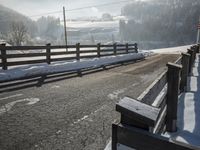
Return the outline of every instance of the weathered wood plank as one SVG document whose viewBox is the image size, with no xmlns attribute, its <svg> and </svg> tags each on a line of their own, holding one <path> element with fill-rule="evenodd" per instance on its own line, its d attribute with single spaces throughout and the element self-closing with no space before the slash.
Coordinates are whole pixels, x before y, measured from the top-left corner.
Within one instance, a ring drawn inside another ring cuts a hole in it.
<svg viewBox="0 0 200 150">
<path fill-rule="evenodd" d="M 126 44 L 126 53 L 128 53 L 129 48 L 129 44 L 127 42 Z"/>
<path fill-rule="evenodd" d="M 152 127 L 155 125 L 160 109 L 153 107 L 138 101 L 127 97 L 125 97 L 116 104 L 116 111 L 117 111 L 124 115 L 128 116 L 132 119 L 140 122 Z"/>
<path fill-rule="evenodd" d="M 140 95 L 137 99 L 147 104 L 152 104 L 155 99 L 157 96 L 161 91 L 167 82 L 167 71 L 166 71 L 160 75 L 145 91 Z"/>
<path fill-rule="evenodd" d="M 6 46 L 6 49 L 9 50 L 38 50 L 45 49 L 48 47 L 46 46 Z M 57 46 L 56 44 L 55 46 L 51 46 L 51 49 L 59 49 L 72 48 L 76 48 L 75 45 L 66 45 L 68 46 L 64 45 L 59 45 Z"/>
<path fill-rule="evenodd" d="M 7 62 L 8 66 L 15 66 L 19 65 L 32 64 L 41 63 L 45 63 L 46 61 L 46 59 L 40 59 L 38 60 L 33 60 L 21 61 L 11 62 Z"/>
<path fill-rule="evenodd" d="M 101 43 L 98 43 L 97 46 L 97 55 L 100 59 L 101 55 Z"/>
<path fill-rule="evenodd" d="M 97 50 L 81 50 L 80 53 L 97 53 Z"/>
<path fill-rule="evenodd" d="M 33 57 L 46 56 L 46 53 L 26 53 L 22 54 L 7 54 L 7 58 L 16 58 L 29 57 Z"/>
<path fill-rule="evenodd" d="M 180 65 L 181 65 L 182 59 L 182 57 L 180 57 L 173 63 Z"/>
<path fill-rule="evenodd" d="M 112 145 L 113 150 L 114 150 L 116 144 L 119 143 L 135 149 L 142 150 L 193 150 L 189 147 L 183 146 L 177 143 L 175 143 L 171 142 L 168 138 L 155 134 L 136 128 L 120 124 L 116 125 L 117 124 L 113 124 L 113 128 L 115 128 L 115 132 L 117 129 L 117 137 L 115 141 L 113 141 Z"/>
<path fill-rule="evenodd" d="M 167 113 L 166 130 L 169 132 L 176 132 L 177 128 L 176 126 L 177 118 L 177 108 L 178 102 L 179 88 L 180 76 L 180 72 L 182 68 L 182 66 L 176 64 L 170 63 L 167 64 L 168 69 L 167 76 L 168 87 L 167 94 Z"/>
<path fill-rule="evenodd" d="M 85 58 L 95 58 L 99 56 L 96 55 L 84 55 L 86 56 L 81 56 L 79 57 L 80 59 Z"/>
<path fill-rule="evenodd" d="M 182 62 L 181 62 L 183 69 L 182 67 L 181 75 L 180 90 L 182 92 L 186 90 L 187 85 L 187 81 L 189 69 L 189 65 L 190 55 L 186 53 L 182 53 Z"/>
<path fill-rule="evenodd" d="M 2 69 L 5 70 L 7 70 L 8 66 L 7 59 L 6 46 L 6 44 L 2 44 L 0 45 L 1 57 Z"/>
<path fill-rule="evenodd" d="M 113 52 L 115 50 L 111 49 L 101 49 L 101 52 Z"/>
<path fill-rule="evenodd" d="M 76 59 L 79 60 L 80 60 L 80 43 L 77 43 L 76 46 Z"/>
<path fill-rule="evenodd" d="M 166 104 L 164 108 L 160 110 L 160 112 L 157 122 L 156 120 L 156 124 L 154 128 L 153 127 L 153 132 L 154 134 L 161 133 L 163 132 L 163 128 L 165 125 L 167 111 L 167 107 Z"/>
<path fill-rule="evenodd" d="M 47 46 L 46 53 L 46 60 L 47 64 L 50 64 L 51 62 L 51 56 L 50 52 L 51 54 L 51 49 L 50 48 L 51 44 L 50 43 L 45 46 Z"/>
<path fill-rule="evenodd" d="M 63 61 L 76 59 L 75 55 L 74 57 L 69 57 L 55 58 L 51 58 L 51 61 Z"/>
<path fill-rule="evenodd" d="M 63 55 L 76 54 L 76 51 L 64 51 L 60 52 L 51 52 L 51 55 Z"/>
</svg>

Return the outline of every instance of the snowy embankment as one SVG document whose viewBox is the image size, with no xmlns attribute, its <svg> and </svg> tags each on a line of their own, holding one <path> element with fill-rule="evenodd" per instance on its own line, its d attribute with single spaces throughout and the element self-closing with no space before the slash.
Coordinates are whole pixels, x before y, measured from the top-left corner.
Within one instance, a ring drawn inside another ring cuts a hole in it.
<svg viewBox="0 0 200 150">
<path fill-rule="evenodd" d="M 173 141 L 180 144 L 189 146 L 196 150 L 196 149 L 200 150 L 200 75 L 200 63 L 199 59 L 200 55 L 198 55 L 193 69 L 192 74 L 188 79 L 188 83 L 187 92 L 183 93 L 179 98 L 178 109 L 178 118 L 177 122 L 178 130 L 176 133 L 168 134 L 164 135 L 167 136 Z"/>
<path fill-rule="evenodd" d="M 56 62 L 50 65 L 44 64 L 31 65 L 27 66 L 13 68 L 5 71 L 4 70 L 0 70 L 0 82 L 2 82 L 14 80 L 21 79 L 25 78 L 38 76 L 51 74 L 56 73 L 66 72 L 75 71 L 83 69 L 96 68 L 107 65 L 114 64 L 122 62 L 135 60 L 144 59 L 144 57 L 143 53 L 131 53 L 133 54 L 129 54 L 114 56 L 106 57 L 90 59 L 81 59 L 80 61 L 76 61 L 76 60 L 70 62 L 68 61 Z"/>
<path fill-rule="evenodd" d="M 188 51 L 186 50 L 188 49 L 193 45 L 186 45 L 186 46 L 172 47 L 168 48 L 158 49 L 149 50 L 148 52 L 153 53 L 168 54 L 180 54 Z M 145 52 L 147 52 L 146 50 Z"/>
</svg>

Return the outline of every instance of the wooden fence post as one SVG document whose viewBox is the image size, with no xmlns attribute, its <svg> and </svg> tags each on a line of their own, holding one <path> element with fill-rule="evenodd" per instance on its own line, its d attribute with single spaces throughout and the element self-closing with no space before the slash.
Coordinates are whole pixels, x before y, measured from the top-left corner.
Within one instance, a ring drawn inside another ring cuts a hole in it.
<svg viewBox="0 0 200 150">
<path fill-rule="evenodd" d="M 77 43 L 76 46 L 76 59 L 79 60 L 80 60 L 80 43 Z"/>
<path fill-rule="evenodd" d="M 128 55 L 128 49 L 129 47 L 128 43 L 126 43 L 126 52 Z"/>
<path fill-rule="evenodd" d="M 139 44 L 135 43 L 135 52 L 138 53 L 138 45 Z"/>
<path fill-rule="evenodd" d="M 180 90 L 181 92 L 185 91 L 185 90 L 187 86 L 187 79 L 189 71 L 189 65 L 190 55 L 187 53 L 182 53 L 182 63 L 181 61 L 182 66 L 181 77 Z"/>
<path fill-rule="evenodd" d="M 189 49 L 188 50 L 188 54 L 190 54 L 189 65 L 189 75 L 191 73 L 193 65 L 193 51 Z"/>
<path fill-rule="evenodd" d="M 117 55 L 117 43 L 114 43 L 113 45 L 114 55 Z"/>
<path fill-rule="evenodd" d="M 47 64 L 51 64 L 51 47 L 50 49 L 51 44 L 49 43 L 45 45 L 47 46 L 46 50 L 46 60 Z"/>
<path fill-rule="evenodd" d="M 197 49 L 197 47 L 195 45 L 192 49 L 194 54 L 193 57 L 193 65 L 194 65 L 196 57 Z"/>
<path fill-rule="evenodd" d="M 6 48 L 6 44 L 1 44 L 0 47 L 1 53 L 2 59 L 1 57 L 2 64 L 2 68 L 3 70 L 7 70 L 7 61 Z"/>
<path fill-rule="evenodd" d="M 102 43 L 98 43 L 97 46 L 97 56 L 100 58 L 101 44 Z"/>
<path fill-rule="evenodd" d="M 111 150 L 117 150 L 117 126 L 114 124 L 112 124 L 112 137 Z"/>
<path fill-rule="evenodd" d="M 167 66 L 168 66 L 167 79 L 168 84 L 167 97 L 167 102 L 166 100 L 167 106 L 166 124 L 166 130 L 169 132 L 176 132 L 177 128 L 176 126 L 177 116 L 177 112 L 178 98 L 179 88 L 180 76 L 180 72 L 182 67 L 179 65 L 171 63 L 168 63 Z"/>
</svg>

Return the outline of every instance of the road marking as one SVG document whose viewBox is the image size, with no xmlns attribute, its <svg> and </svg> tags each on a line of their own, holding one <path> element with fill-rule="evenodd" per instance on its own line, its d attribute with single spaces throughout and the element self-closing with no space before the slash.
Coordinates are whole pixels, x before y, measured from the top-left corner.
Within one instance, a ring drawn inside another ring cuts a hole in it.
<svg viewBox="0 0 200 150">
<path fill-rule="evenodd" d="M 113 92 L 113 93 L 108 94 L 108 96 L 111 100 L 120 99 L 119 95 L 123 93 L 127 90 L 129 89 L 127 88 L 133 87 L 139 84 L 140 83 L 135 83 L 131 85 L 126 88 L 121 89 L 114 91 Z"/>
<path fill-rule="evenodd" d="M 85 116 L 80 119 L 79 119 L 72 124 L 76 124 L 79 123 L 79 122 L 84 120 L 88 118 L 90 116 L 87 115 Z"/>
<path fill-rule="evenodd" d="M 86 115 L 83 117 L 72 123 L 73 124 L 71 125 L 76 124 L 87 119 L 90 120 L 88 118 L 92 115 L 93 115 L 104 109 L 107 105 L 104 105 L 102 106 L 98 109 L 88 115 Z M 91 119 L 91 121 L 92 121 L 92 120 Z"/>
<path fill-rule="evenodd" d="M 14 105 L 21 102 L 26 102 L 27 101 L 29 102 L 25 105 L 32 105 L 38 102 L 40 100 L 37 98 L 25 98 L 27 99 L 23 99 L 15 101 L 8 103 L 1 107 L 0 108 L 0 115 L 1 115 L 11 110 Z"/>
<path fill-rule="evenodd" d="M 50 88 L 60 88 L 60 86 L 56 85 L 55 85 Z"/>
<path fill-rule="evenodd" d="M 120 94 L 124 93 L 127 88 L 125 88 L 123 89 L 117 90 L 112 93 L 109 94 L 108 97 L 113 100 L 116 99 L 120 98 L 119 97 L 119 93 Z"/>
<path fill-rule="evenodd" d="M 15 94 L 17 95 L 7 96 L 9 97 L 0 98 L 0 102 L 2 100 L 5 100 L 11 98 L 22 96 L 24 94 Z"/>
</svg>

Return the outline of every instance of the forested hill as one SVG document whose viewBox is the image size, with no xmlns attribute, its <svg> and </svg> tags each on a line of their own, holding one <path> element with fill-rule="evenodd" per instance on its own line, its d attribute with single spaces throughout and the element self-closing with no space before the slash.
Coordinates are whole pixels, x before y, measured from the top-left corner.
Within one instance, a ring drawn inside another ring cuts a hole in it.
<svg viewBox="0 0 200 150">
<path fill-rule="evenodd" d="M 27 28 L 28 31 L 30 35 L 34 34 L 36 30 L 36 26 L 34 21 L 33 21 L 29 18 L 13 10 L 8 8 L 1 5 L 0 6 L 0 34 L 4 34 L 8 33 L 13 22 L 23 22 Z"/>
<path fill-rule="evenodd" d="M 197 30 L 197 26 L 200 14 L 200 0 L 151 0 L 149 1 L 142 1 L 144 2 L 135 1 L 132 3 L 125 6 L 122 10 L 122 15 L 129 17 L 129 21 L 126 23 L 122 21 L 120 26 L 122 36 L 127 40 L 129 39 L 137 41 L 159 41 L 167 43 L 172 43 L 175 45 L 181 45 L 185 44 L 194 43 L 195 41 Z"/>
</svg>

